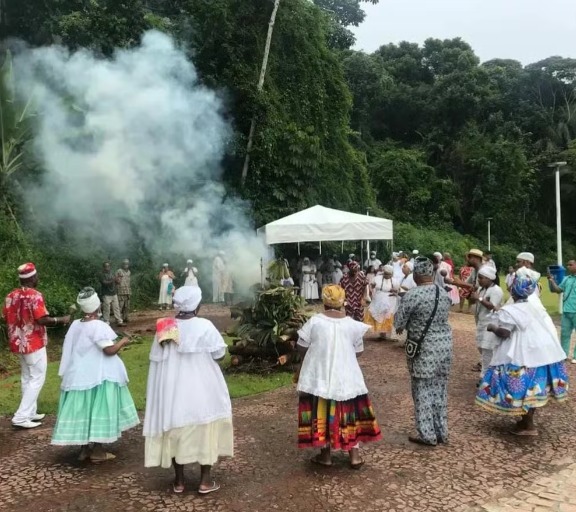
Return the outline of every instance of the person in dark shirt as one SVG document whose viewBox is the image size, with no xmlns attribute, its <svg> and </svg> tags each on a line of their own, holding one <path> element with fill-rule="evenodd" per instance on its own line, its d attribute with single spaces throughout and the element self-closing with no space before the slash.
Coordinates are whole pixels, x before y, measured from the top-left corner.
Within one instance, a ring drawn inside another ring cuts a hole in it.
<svg viewBox="0 0 576 512">
<path fill-rule="evenodd" d="M 117 292 L 117 288 L 120 278 L 112 273 L 110 261 L 103 264 L 103 271 L 100 277 L 102 304 L 102 312 L 103 320 L 108 324 L 110 324 L 110 311 L 111 307 L 115 319 L 119 326 L 123 325 L 123 321 L 120 310 Z"/>
</svg>

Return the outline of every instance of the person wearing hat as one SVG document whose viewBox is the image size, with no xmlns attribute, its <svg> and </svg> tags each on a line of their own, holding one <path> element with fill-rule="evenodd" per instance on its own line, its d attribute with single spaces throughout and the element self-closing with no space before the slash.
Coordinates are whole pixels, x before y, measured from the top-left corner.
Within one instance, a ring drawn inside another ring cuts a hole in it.
<svg viewBox="0 0 576 512">
<path fill-rule="evenodd" d="M 26 428 L 34 428 L 40 426 L 45 415 L 37 413 L 37 400 L 46 378 L 47 362 L 47 326 L 67 325 L 70 321 L 70 316 L 56 317 L 49 316 L 42 293 L 36 289 L 39 281 L 37 269 L 33 263 L 27 263 L 18 267 L 20 286 L 7 295 L 3 309 L 3 317 L 6 321 L 9 346 L 12 353 L 17 354 L 21 368 L 21 380 L 22 398 L 18 408 L 12 419 L 12 424 L 17 427 Z"/>
<path fill-rule="evenodd" d="M 522 252 L 517 255 L 516 260 L 516 275 L 524 276 L 528 276 L 532 279 L 538 281 L 538 285 L 533 296 L 540 297 L 541 293 L 541 287 L 539 281 L 541 274 L 537 272 L 534 268 L 535 258 L 533 253 L 527 252 Z"/>
<path fill-rule="evenodd" d="M 186 267 L 181 275 L 185 278 L 184 286 L 198 286 L 198 278 L 197 280 L 198 269 L 193 266 L 193 260 L 188 258 L 187 262 Z"/>
<path fill-rule="evenodd" d="M 341 450 L 349 452 L 351 469 L 359 469 L 364 463 L 359 452 L 359 443 L 381 440 L 382 436 L 368 393 L 357 358 L 363 351 L 363 337 L 369 326 L 348 317 L 342 310 L 346 297 L 344 289 L 337 285 L 329 285 L 322 289 L 323 312 L 315 315 L 299 329 L 297 346 L 303 360 L 297 383 L 299 395 L 298 420 L 298 447 L 302 449 L 311 448 L 320 448 L 320 453 L 311 459 L 312 463 L 324 466 L 333 465 L 331 450 Z"/>
<path fill-rule="evenodd" d="M 448 441 L 448 382 L 451 368 L 453 347 L 452 332 L 448 319 L 451 301 L 445 290 L 434 283 L 434 265 L 428 258 L 415 258 L 414 277 L 417 287 L 407 291 L 400 302 L 394 323 L 398 335 L 407 330 L 407 347 L 417 346 L 418 350 L 406 351 L 408 368 L 411 379 L 411 387 L 414 404 L 417 436 L 408 436 L 409 442 L 432 447 Z"/>
<path fill-rule="evenodd" d="M 534 423 L 535 409 L 545 406 L 551 398 L 562 403 L 567 398 L 568 388 L 568 376 L 564 362 L 566 355 L 561 346 L 555 326 L 539 299 L 531 301 L 539 282 L 528 275 L 517 275 L 510 290 L 513 302 L 505 305 L 494 314 L 487 330 L 499 337 L 489 367 L 481 380 L 476 397 L 476 404 L 490 412 L 519 419 L 510 433 L 520 436 L 537 436 L 538 432 Z"/>
<path fill-rule="evenodd" d="M 381 260 L 377 258 L 377 254 L 375 250 L 370 252 L 370 257 L 365 261 L 364 268 L 367 269 L 371 267 L 375 269 L 379 269 L 382 264 Z"/>
<path fill-rule="evenodd" d="M 130 262 L 128 259 L 124 259 L 121 268 L 117 270 L 116 274 L 118 279 L 117 291 L 118 295 L 118 300 L 120 313 L 123 323 L 127 323 L 129 320 L 130 303 L 131 293 L 131 277 Z"/>
<path fill-rule="evenodd" d="M 479 269 L 478 278 L 480 289 L 471 294 L 477 305 L 475 313 L 476 329 L 476 342 L 481 358 L 481 377 L 483 377 L 489 366 L 492 358 L 492 354 L 497 342 L 497 338 L 494 333 L 487 331 L 487 327 L 490 322 L 490 318 L 492 313 L 503 304 L 504 294 L 502 289 L 496 283 L 497 275 L 494 267 L 485 265 Z"/>
<path fill-rule="evenodd" d="M 117 335 L 106 322 L 100 320 L 101 301 L 93 288 L 87 287 L 80 291 L 77 300 L 83 314 L 82 318 L 73 322 L 64 339 L 59 375 L 62 379 L 59 406 L 51 443 L 60 446 L 81 446 L 79 461 L 89 459 L 94 462 L 111 460 L 117 458 L 112 453 L 106 452 L 101 444 L 117 442 L 123 432 L 139 424 L 140 422 L 128 385 L 128 376 L 123 362 L 117 353 L 131 341 L 126 336 L 116 343 Z"/>
<path fill-rule="evenodd" d="M 164 263 L 160 272 L 158 276 L 160 283 L 160 287 L 158 303 L 159 305 L 159 310 L 170 309 L 172 305 L 172 298 L 174 290 L 174 282 L 175 276 L 173 272 L 171 271 L 168 263 Z"/>
<path fill-rule="evenodd" d="M 202 295 L 201 289 L 196 286 L 182 286 L 174 294 L 174 304 L 178 312 L 176 318 L 158 319 L 157 332 L 151 347 L 143 433 L 145 437 L 145 467 L 174 467 L 175 475 L 173 490 L 177 494 L 185 491 L 184 465 L 196 463 L 200 465 L 200 482 L 196 492 L 204 495 L 217 491 L 221 486 L 211 477 L 211 469 L 220 457 L 232 457 L 234 453 L 232 410 L 228 388 L 220 367 L 217 362 L 224 358 L 227 347 L 220 333 L 208 319 L 198 317 Z"/>
</svg>

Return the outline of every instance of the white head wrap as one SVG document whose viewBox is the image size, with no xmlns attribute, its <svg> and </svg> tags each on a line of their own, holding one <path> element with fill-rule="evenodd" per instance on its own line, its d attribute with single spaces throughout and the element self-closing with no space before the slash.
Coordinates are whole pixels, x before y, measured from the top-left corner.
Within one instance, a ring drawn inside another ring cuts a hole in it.
<svg viewBox="0 0 576 512">
<path fill-rule="evenodd" d="M 492 266 L 486 265 L 481 267 L 479 271 L 479 275 L 481 275 L 493 281 L 496 279 L 496 271 Z"/>
<path fill-rule="evenodd" d="M 516 271 L 516 276 L 521 277 L 527 277 L 533 281 L 537 281 L 541 278 L 541 274 L 532 269 L 526 268 L 527 267 L 522 267 L 517 270 Z M 526 253 L 522 253 L 520 254 L 524 254 Z M 522 258 L 517 258 L 520 259 Z"/>
<path fill-rule="evenodd" d="M 532 253 L 526 252 L 522 252 L 518 254 L 516 258 L 518 260 L 522 260 L 527 261 L 531 263 L 534 263 L 535 259 L 534 255 Z"/>
<path fill-rule="evenodd" d="M 392 274 L 394 273 L 394 269 L 393 266 L 389 265 L 385 265 L 383 268 L 383 272 L 386 273 Z"/>
<path fill-rule="evenodd" d="M 413 256 L 414 255 L 418 255 L 419 254 L 419 250 L 416 249 L 412 251 Z"/>
<path fill-rule="evenodd" d="M 193 260 L 192 259 L 188 259 L 187 262 L 187 264 L 193 264 Z"/>
<path fill-rule="evenodd" d="M 443 259 L 442 253 L 438 252 L 434 252 L 433 255 L 440 261 L 444 260 Z"/>
<path fill-rule="evenodd" d="M 168 263 L 164 263 L 163 266 L 163 267 L 167 267 L 170 265 Z"/>
<path fill-rule="evenodd" d="M 199 286 L 182 286 L 175 291 L 173 298 L 174 306 L 181 311 L 191 312 L 197 310 L 202 298 L 202 292 Z"/>
<path fill-rule="evenodd" d="M 88 314 L 93 313 L 99 309 L 101 302 L 97 294 L 94 289 L 90 287 L 87 287 L 81 290 L 77 298 L 77 302 L 83 312 Z"/>
</svg>

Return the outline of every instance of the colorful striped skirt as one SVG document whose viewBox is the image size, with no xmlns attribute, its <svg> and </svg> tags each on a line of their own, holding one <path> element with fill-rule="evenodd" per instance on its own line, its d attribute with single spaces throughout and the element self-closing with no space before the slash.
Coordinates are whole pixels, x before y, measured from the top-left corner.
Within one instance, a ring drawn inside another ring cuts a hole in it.
<svg viewBox="0 0 576 512">
<path fill-rule="evenodd" d="M 382 436 L 373 408 L 368 395 L 361 395 L 347 401 L 338 401 L 326 399 L 307 394 L 302 394 L 299 399 L 298 420 L 298 448 L 327 447 L 348 451 L 353 448 L 360 442 L 379 441 Z"/>
<path fill-rule="evenodd" d="M 533 368 L 521 367 L 509 364 L 489 367 L 482 379 L 477 392 L 476 404 L 491 412 L 505 415 L 518 416 L 526 414 L 530 409 L 545 406 L 550 398 L 560 401 L 567 399 L 568 387 L 568 375 L 563 361 L 554 364 Z"/>
</svg>

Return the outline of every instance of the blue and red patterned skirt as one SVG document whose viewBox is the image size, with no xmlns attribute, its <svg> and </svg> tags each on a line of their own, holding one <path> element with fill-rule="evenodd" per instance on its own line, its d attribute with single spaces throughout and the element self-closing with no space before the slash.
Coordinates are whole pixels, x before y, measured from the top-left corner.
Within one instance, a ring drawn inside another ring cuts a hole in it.
<svg viewBox="0 0 576 512">
<path fill-rule="evenodd" d="M 491 412 L 506 415 L 518 416 L 526 414 L 530 409 L 545 406 L 550 398 L 559 401 L 566 400 L 569 386 L 568 376 L 564 362 L 559 362 L 549 365 L 533 368 L 521 367 L 512 364 L 489 367 L 481 381 L 476 396 L 476 404 Z"/>
</svg>

